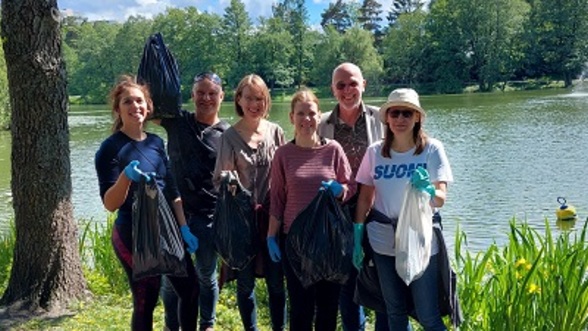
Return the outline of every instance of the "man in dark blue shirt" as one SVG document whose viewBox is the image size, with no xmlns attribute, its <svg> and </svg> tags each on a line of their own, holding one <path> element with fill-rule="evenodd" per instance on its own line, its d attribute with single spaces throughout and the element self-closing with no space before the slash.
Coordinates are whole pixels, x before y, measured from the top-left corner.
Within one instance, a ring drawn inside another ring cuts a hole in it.
<svg viewBox="0 0 588 331">
<path fill-rule="evenodd" d="M 154 120 L 166 130 L 168 137 L 168 151 L 172 170 L 182 197 L 186 218 L 191 231 L 198 239 L 199 243 L 196 252 L 196 265 L 200 286 L 200 330 L 211 331 L 216 318 L 216 306 L 219 295 L 216 271 L 217 263 L 217 255 L 214 247 L 211 224 L 217 199 L 212 179 L 216 161 L 217 150 L 221 135 L 231 125 L 219 119 L 220 106 L 224 96 L 221 79 L 215 73 L 207 72 L 195 76 L 192 92 L 192 97 L 195 107 L 194 113 L 181 109 L 179 117 Z M 175 294 L 164 276 L 162 295 L 166 312 L 166 327 L 170 330 L 177 330 L 176 318 Z"/>
</svg>

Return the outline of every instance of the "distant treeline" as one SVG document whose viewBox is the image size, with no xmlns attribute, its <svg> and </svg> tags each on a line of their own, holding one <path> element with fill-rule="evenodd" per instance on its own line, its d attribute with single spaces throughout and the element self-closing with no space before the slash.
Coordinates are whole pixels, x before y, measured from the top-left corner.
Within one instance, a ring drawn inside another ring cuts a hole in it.
<svg viewBox="0 0 588 331">
<path fill-rule="evenodd" d="M 146 38 L 154 32 L 161 32 L 166 43 L 177 59 L 182 77 L 184 97 L 188 98 L 193 76 L 202 71 L 214 70 L 223 78 L 226 90 L 230 92 L 245 73 L 257 73 L 273 88 L 292 88 L 301 85 L 318 87 L 319 93 L 330 94 L 328 87 L 333 68 L 340 62 L 352 61 L 361 67 L 368 82 L 368 95 L 384 95 L 390 86 L 406 85 L 414 87 L 425 93 L 460 93 L 467 83 L 475 83 L 481 92 L 503 87 L 506 81 L 542 81 L 561 80 L 568 86 L 582 73 L 588 58 L 588 0 L 555 0 L 395 0 L 391 8 L 383 8 L 376 0 L 365 0 L 358 2 L 339 0 L 331 4 L 322 14 L 321 27 L 310 26 L 304 0 L 280 0 L 272 8 L 272 15 L 252 21 L 242 0 L 232 0 L 223 15 L 201 12 L 197 8 L 171 9 L 150 19 L 131 16 L 126 22 L 90 21 L 82 17 L 65 17 L 62 22 L 64 56 L 66 61 L 70 95 L 80 96 L 81 103 L 104 103 L 108 91 L 120 73 L 136 73 Z"/>
</svg>

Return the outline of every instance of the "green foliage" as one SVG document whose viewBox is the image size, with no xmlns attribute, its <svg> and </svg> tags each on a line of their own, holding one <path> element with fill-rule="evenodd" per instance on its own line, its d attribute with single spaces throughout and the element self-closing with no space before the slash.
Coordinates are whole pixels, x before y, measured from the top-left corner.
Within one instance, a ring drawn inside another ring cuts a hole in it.
<svg viewBox="0 0 588 331">
<path fill-rule="evenodd" d="M 456 240 L 456 259 L 459 272 L 459 287 L 462 306 L 466 319 L 462 327 L 467 330 L 584 330 L 588 324 L 588 253 L 586 242 L 587 222 L 576 232 L 564 232 L 554 237 L 548 221 L 545 222 L 545 234 L 541 235 L 537 230 L 531 228 L 526 224 L 519 224 L 513 219 L 510 224 L 509 242 L 506 247 L 500 248 L 493 244 L 487 251 L 473 254 L 462 249 L 467 237 L 459 231 Z"/>
<path fill-rule="evenodd" d="M 10 127 L 11 115 L 11 109 L 9 99 L 9 95 L 6 65 L 3 52 L 0 58 L 0 130 L 5 130 Z"/>
<path fill-rule="evenodd" d="M 193 75 L 206 71 L 215 71 L 224 79 L 226 92 L 230 92 L 245 74 L 258 73 L 271 88 L 289 88 L 301 85 L 324 88 L 329 86 L 332 69 L 342 61 L 353 61 L 361 67 L 368 82 L 368 95 L 386 95 L 379 82 L 389 85 L 411 85 L 421 93 L 460 93 L 466 85 L 478 84 L 477 91 L 492 91 L 497 87 L 506 88 L 510 80 L 518 81 L 541 78 L 563 80 L 567 87 L 581 72 L 588 60 L 588 3 L 584 0 L 559 1 L 541 0 L 430 0 L 429 10 L 423 10 L 424 0 L 396 0 L 389 10 L 391 25 L 386 29 L 380 30 L 376 13 L 380 10 L 377 2 L 369 0 L 358 2 L 340 1 L 332 2 L 322 15 L 322 30 L 309 26 L 307 9 L 303 0 L 279 0 L 272 6 L 272 17 L 260 18 L 257 25 L 253 24 L 242 0 L 232 0 L 222 16 L 200 11 L 196 7 L 171 8 L 151 19 L 131 16 L 124 24 L 113 22 L 91 22 L 81 17 L 67 17 L 63 23 L 63 52 L 68 72 L 68 93 L 84 103 L 103 103 L 110 88 L 120 74 L 136 72 L 145 40 L 152 32 L 159 31 L 179 63 L 184 101 L 189 100 Z M 0 124 L 6 127 L 8 111 L 1 112 L 8 98 L 3 96 L 2 66 L 0 64 Z"/>
<path fill-rule="evenodd" d="M 111 243 L 111 236 L 116 216 L 116 214 L 109 214 L 105 224 L 91 221 L 81 222 L 83 229 L 79 245 L 85 274 L 90 289 L 95 295 L 116 294 L 126 294 L 129 290 L 127 277 L 116 256 Z"/>
<path fill-rule="evenodd" d="M 554 1 L 548 0 L 532 0 L 528 23 L 526 27 L 526 53 L 527 59 L 526 70 L 527 74 L 534 78 L 546 75 L 565 80 L 566 88 L 570 86 L 573 80 L 581 71 L 588 60 L 588 20 L 588 2 L 584 0 Z"/>
<path fill-rule="evenodd" d="M 425 33 L 424 35 L 426 14 L 422 11 L 404 14 L 399 17 L 395 25 L 389 30 L 382 43 L 383 52 L 384 56 L 387 60 L 386 65 L 388 72 L 386 76 L 386 81 L 390 83 L 404 84 L 408 86 L 414 85 L 421 76 L 423 56 L 422 52 L 425 48 Z"/>
<path fill-rule="evenodd" d="M 13 253 L 16 241 L 16 230 L 13 219 L 11 219 L 8 224 L 9 224 L 9 228 L 7 232 L 0 233 L 0 293 L 3 293 L 5 289 L 8 284 L 12 263 L 13 257 Z"/>
<path fill-rule="evenodd" d="M 222 18 L 217 14 L 201 13 L 194 7 L 188 7 L 183 9 L 168 9 L 165 13 L 155 16 L 152 30 L 161 32 L 168 47 L 174 55 L 178 63 L 181 78 L 184 101 L 189 100 L 194 76 L 199 73 L 207 71 L 213 71 L 225 78 L 230 68 L 229 63 L 223 61 L 225 52 L 224 46 L 220 41 L 220 34 Z"/>
</svg>

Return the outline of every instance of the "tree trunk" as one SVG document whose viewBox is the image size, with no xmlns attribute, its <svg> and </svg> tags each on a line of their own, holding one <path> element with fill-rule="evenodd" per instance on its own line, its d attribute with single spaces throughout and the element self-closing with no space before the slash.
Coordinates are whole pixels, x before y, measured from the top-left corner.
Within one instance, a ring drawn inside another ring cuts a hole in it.
<svg viewBox="0 0 588 331">
<path fill-rule="evenodd" d="M 71 177 L 65 67 L 61 52 L 60 19 L 56 0 L 3 0 L 2 5 L 2 34 L 12 110 L 12 126 L 11 183 L 16 231 L 16 241 L 9 283 L 0 303 L 18 309 L 33 311 L 55 311 L 64 307 L 71 299 L 80 297 L 86 290 L 78 249 L 78 229 L 73 217 Z"/>
</svg>

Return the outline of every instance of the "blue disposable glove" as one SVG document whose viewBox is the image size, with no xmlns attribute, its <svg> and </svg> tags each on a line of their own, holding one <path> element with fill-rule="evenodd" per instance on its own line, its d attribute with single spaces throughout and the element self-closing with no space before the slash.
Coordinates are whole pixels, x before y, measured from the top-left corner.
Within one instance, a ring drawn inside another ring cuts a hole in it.
<svg viewBox="0 0 588 331">
<path fill-rule="evenodd" d="M 180 229 L 183 239 L 188 247 L 188 252 L 191 254 L 195 252 L 198 248 L 198 246 L 199 246 L 197 237 L 192 234 L 190 230 L 188 225 L 185 224 L 180 227 Z"/>
<path fill-rule="evenodd" d="M 362 247 L 362 243 L 364 232 L 364 224 L 358 223 L 354 223 L 354 240 L 353 259 L 353 263 L 356 268 L 360 271 L 363 261 L 364 255 Z"/>
<path fill-rule="evenodd" d="M 435 197 L 435 188 L 430 181 L 429 175 L 427 170 L 419 166 L 413 173 L 411 178 L 411 182 L 412 186 L 421 191 L 426 192 L 433 198 Z"/>
<path fill-rule="evenodd" d="M 277 242 L 275 236 L 270 236 L 268 237 L 267 238 L 267 244 L 269 252 L 269 255 L 272 261 L 276 263 L 281 261 L 281 252 Z"/>
<path fill-rule="evenodd" d="M 141 176 L 145 177 L 147 182 L 151 180 L 150 176 L 142 172 L 137 166 L 141 163 L 137 160 L 133 160 L 124 168 L 124 172 L 127 178 L 134 182 L 140 182 Z"/>
<path fill-rule="evenodd" d="M 336 197 L 340 197 L 343 191 L 343 187 L 340 183 L 335 180 L 331 180 L 327 181 L 322 181 L 321 186 L 325 189 L 331 191 L 332 194 Z"/>
</svg>

